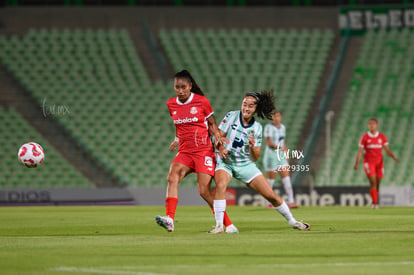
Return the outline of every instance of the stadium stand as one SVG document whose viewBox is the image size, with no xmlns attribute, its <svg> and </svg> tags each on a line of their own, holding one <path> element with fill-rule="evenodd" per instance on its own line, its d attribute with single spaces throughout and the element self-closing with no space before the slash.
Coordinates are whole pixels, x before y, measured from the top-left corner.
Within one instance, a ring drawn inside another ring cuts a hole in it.
<svg viewBox="0 0 414 275">
<path fill-rule="evenodd" d="M 54 116 L 65 125 L 73 135 L 113 171 L 133 186 L 164 186 L 169 165 L 174 153 L 168 151 L 174 130 L 165 105 L 167 99 L 174 96 L 171 83 L 151 82 L 139 57 L 129 34 L 126 30 L 103 30 L 81 29 L 68 30 L 44 29 L 30 29 L 23 37 L 13 36 L 8 37 L 0 36 L 0 59 L 38 100 L 40 104 L 65 105 L 70 107 L 70 115 Z M 288 142 L 291 147 L 296 144 L 330 49 L 334 36 L 333 31 L 323 30 L 198 30 L 160 30 L 159 37 L 175 71 L 187 68 L 207 93 L 216 112 L 216 120 L 221 120 L 226 111 L 239 108 L 241 98 L 246 91 L 274 88 L 277 98 L 276 104 L 284 113 L 284 121 L 288 126 Z M 191 179 L 184 180 L 183 185 L 194 185 L 196 181 Z"/>
<path fill-rule="evenodd" d="M 1 119 L 0 128 L 0 144 L 2 144 L 3 158 L 0 167 L 0 172 L 5 178 L 7 182 L 1 188 L 51 188 L 74 187 L 93 187 L 88 180 L 63 158 L 63 156 L 22 117 L 14 108 L 6 108 L 0 107 L 0 114 Z M 41 167 L 34 169 L 30 169 L 18 164 L 17 155 L 19 147 L 25 143 L 31 141 L 35 141 L 43 146 L 46 155 L 44 163 Z"/>
<path fill-rule="evenodd" d="M 359 171 L 353 170 L 359 140 L 363 133 L 367 132 L 367 119 L 371 117 L 377 117 L 379 121 L 379 131 L 386 135 L 390 143 L 390 147 L 399 159 L 398 166 L 384 153 L 385 175 L 380 185 L 405 185 L 414 183 L 414 176 L 411 172 L 414 168 L 409 159 L 414 153 L 414 147 L 410 139 L 414 136 L 413 120 L 414 114 L 412 106 L 414 98 L 414 77 L 413 73 L 414 63 L 414 36 L 411 30 L 406 29 L 401 31 L 396 30 L 388 31 L 370 31 L 365 34 L 354 73 L 336 126 L 332 138 L 332 153 L 330 160 L 332 164 L 331 173 L 331 185 L 348 186 L 356 186 L 368 184 L 363 169 L 361 160 Z M 325 176 L 328 159 L 325 159 L 316 179 L 317 185 L 327 185 Z"/>
<path fill-rule="evenodd" d="M 122 176 L 129 183 L 134 185 L 143 184 L 152 185 L 157 180 L 156 175 L 163 175 L 158 181 L 165 183 L 165 171 L 168 171 L 168 161 L 160 155 L 160 148 L 168 148 L 165 138 L 171 138 L 162 134 L 165 127 L 173 127 L 169 123 L 167 110 L 160 111 L 159 106 L 164 106 L 167 97 L 165 93 L 161 96 L 155 95 L 166 90 L 165 84 L 159 83 L 151 84 L 127 31 L 123 30 L 36 30 L 32 29 L 23 37 L 2 38 L 0 44 L 4 50 L 0 57 L 4 63 L 35 96 L 41 104 L 65 105 L 70 107 L 70 115 L 55 117 L 65 124 L 71 133 L 117 174 Z M 148 159 L 152 159 L 151 168 L 147 169 Z"/>
<path fill-rule="evenodd" d="M 320 79 L 334 36 L 333 32 L 328 30 L 274 30 L 270 29 L 240 30 L 235 29 L 203 30 L 176 29 L 170 30 L 164 30 L 159 31 L 161 42 L 175 70 L 187 67 L 206 92 L 211 101 L 216 113 L 217 120 L 221 120 L 227 111 L 240 108 L 240 103 L 244 93 L 257 90 L 274 88 L 276 97 L 276 106 L 284 112 L 284 121 L 287 125 L 289 146 L 295 146 Z"/>
</svg>

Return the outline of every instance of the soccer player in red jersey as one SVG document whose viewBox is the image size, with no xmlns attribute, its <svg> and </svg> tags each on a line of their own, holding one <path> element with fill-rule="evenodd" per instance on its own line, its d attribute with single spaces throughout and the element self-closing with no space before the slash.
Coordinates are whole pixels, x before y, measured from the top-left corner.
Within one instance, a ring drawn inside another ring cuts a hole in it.
<svg viewBox="0 0 414 275">
<path fill-rule="evenodd" d="M 157 224 L 164 228 L 169 232 L 174 231 L 174 220 L 178 198 L 178 185 L 184 177 L 191 173 L 198 173 L 197 183 L 200 195 L 209 205 L 213 212 L 213 195 L 211 189 L 212 178 L 215 173 L 215 154 L 213 145 L 210 136 L 210 130 L 216 141 L 221 141 L 221 136 L 214 117 L 214 112 L 208 100 L 191 75 L 186 69 L 175 74 L 174 79 L 174 88 L 177 96 L 169 99 L 167 103 L 168 108 L 176 128 L 176 136 L 169 149 L 174 152 L 178 144 L 178 152 L 171 164 L 167 179 L 168 183 L 165 205 L 166 207 L 166 216 L 156 216 L 155 219 Z M 238 233 L 237 229 L 232 223 L 226 213 L 223 220 L 227 233 Z"/>
<path fill-rule="evenodd" d="M 398 161 L 394 154 L 391 151 L 388 145 L 388 141 L 385 135 L 377 131 L 378 127 L 378 122 L 376 118 L 370 118 L 368 121 L 368 125 L 369 131 L 363 135 L 359 143 L 359 148 L 357 154 L 356 161 L 354 169 L 357 170 L 364 148 L 365 150 L 364 158 L 363 162 L 364 170 L 369 180 L 370 184 L 370 193 L 372 200 L 372 208 L 378 209 L 378 201 L 379 187 L 384 171 L 384 165 L 383 161 L 382 148 L 384 148 L 387 154 L 398 164 Z"/>
</svg>

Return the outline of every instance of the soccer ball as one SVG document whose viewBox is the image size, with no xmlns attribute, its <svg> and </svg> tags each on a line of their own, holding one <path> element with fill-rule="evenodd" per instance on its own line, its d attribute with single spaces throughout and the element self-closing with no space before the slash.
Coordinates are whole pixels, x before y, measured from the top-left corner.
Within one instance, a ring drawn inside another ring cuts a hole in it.
<svg viewBox="0 0 414 275">
<path fill-rule="evenodd" d="M 38 166 L 43 162 L 45 157 L 43 148 L 38 144 L 33 142 L 29 142 L 21 146 L 18 152 L 18 158 L 20 162 L 24 165 L 29 168 L 34 168 Z"/>
</svg>

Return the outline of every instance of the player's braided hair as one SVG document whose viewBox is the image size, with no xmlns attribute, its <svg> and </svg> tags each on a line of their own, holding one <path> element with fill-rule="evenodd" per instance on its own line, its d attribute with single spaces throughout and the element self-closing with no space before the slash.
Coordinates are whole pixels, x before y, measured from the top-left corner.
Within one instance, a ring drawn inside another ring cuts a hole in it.
<svg viewBox="0 0 414 275">
<path fill-rule="evenodd" d="M 191 92 L 197 94 L 204 96 L 204 93 L 198 85 L 194 79 L 191 75 L 187 70 L 183 70 L 179 72 L 177 72 L 174 76 L 174 78 L 181 78 L 185 79 L 190 83 L 192 84 Z"/>
<path fill-rule="evenodd" d="M 263 119 L 268 118 L 266 119 L 272 120 L 272 115 L 275 109 L 276 109 L 274 103 L 273 89 L 269 90 L 271 91 L 261 91 L 260 93 L 256 92 L 250 92 L 245 94 L 245 97 L 250 96 L 251 96 L 256 99 L 256 112 L 259 117 Z"/>
</svg>

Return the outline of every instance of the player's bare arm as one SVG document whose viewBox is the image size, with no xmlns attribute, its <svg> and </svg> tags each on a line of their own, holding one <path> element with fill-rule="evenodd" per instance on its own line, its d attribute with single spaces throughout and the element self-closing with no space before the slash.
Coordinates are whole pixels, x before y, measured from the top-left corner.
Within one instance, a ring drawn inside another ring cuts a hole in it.
<svg viewBox="0 0 414 275">
<path fill-rule="evenodd" d="M 363 150 L 365 148 L 360 147 L 358 150 L 356 160 L 354 167 L 355 170 L 357 170 L 359 165 L 360 160 L 362 156 Z"/>
<path fill-rule="evenodd" d="M 228 143 L 230 142 L 228 138 L 226 138 L 226 133 L 223 131 L 219 129 L 218 130 L 220 135 L 220 139 L 219 142 L 216 142 L 216 147 L 219 151 L 219 154 L 220 158 L 225 159 L 228 157 L 228 151 L 225 147 L 224 144 Z"/>
<path fill-rule="evenodd" d="M 390 156 L 397 164 L 398 162 L 398 160 L 392 152 L 388 145 L 384 145 L 384 148 L 388 156 Z"/>
<path fill-rule="evenodd" d="M 276 145 L 272 142 L 272 138 L 271 137 L 267 137 L 266 140 L 267 145 L 272 148 L 276 150 L 279 149 L 283 149 L 281 148 L 277 145 Z"/>
<path fill-rule="evenodd" d="M 221 132 L 223 131 L 219 130 L 219 129 L 215 119 L 214 115 L 211 115 L 211 116 L 207 118 L 207 120 L 209 128 L 215 139 L 215 142 L 216 144 L 221 142 L 221 136 L 222 138 Z"/>
<path fill-rule="evenodd" d="M 261 151 L 261 147 L 259 146 L 254 146 L 256 142 L 256 140 L 252 137 L 250 137 L 248 138 L 249 142 L 249 148 L 252 161 L 256 162 L 259 159 Z"/>
<path fill-rule="evenodd" d="M 169 149 L 171 151 L 176 151 L 176 148 L 179 143 L 178 136 L 177 138 L 177 134 L 176 132 L 175 137 L 172 143 L 170 144 Z"/>
</svg>

